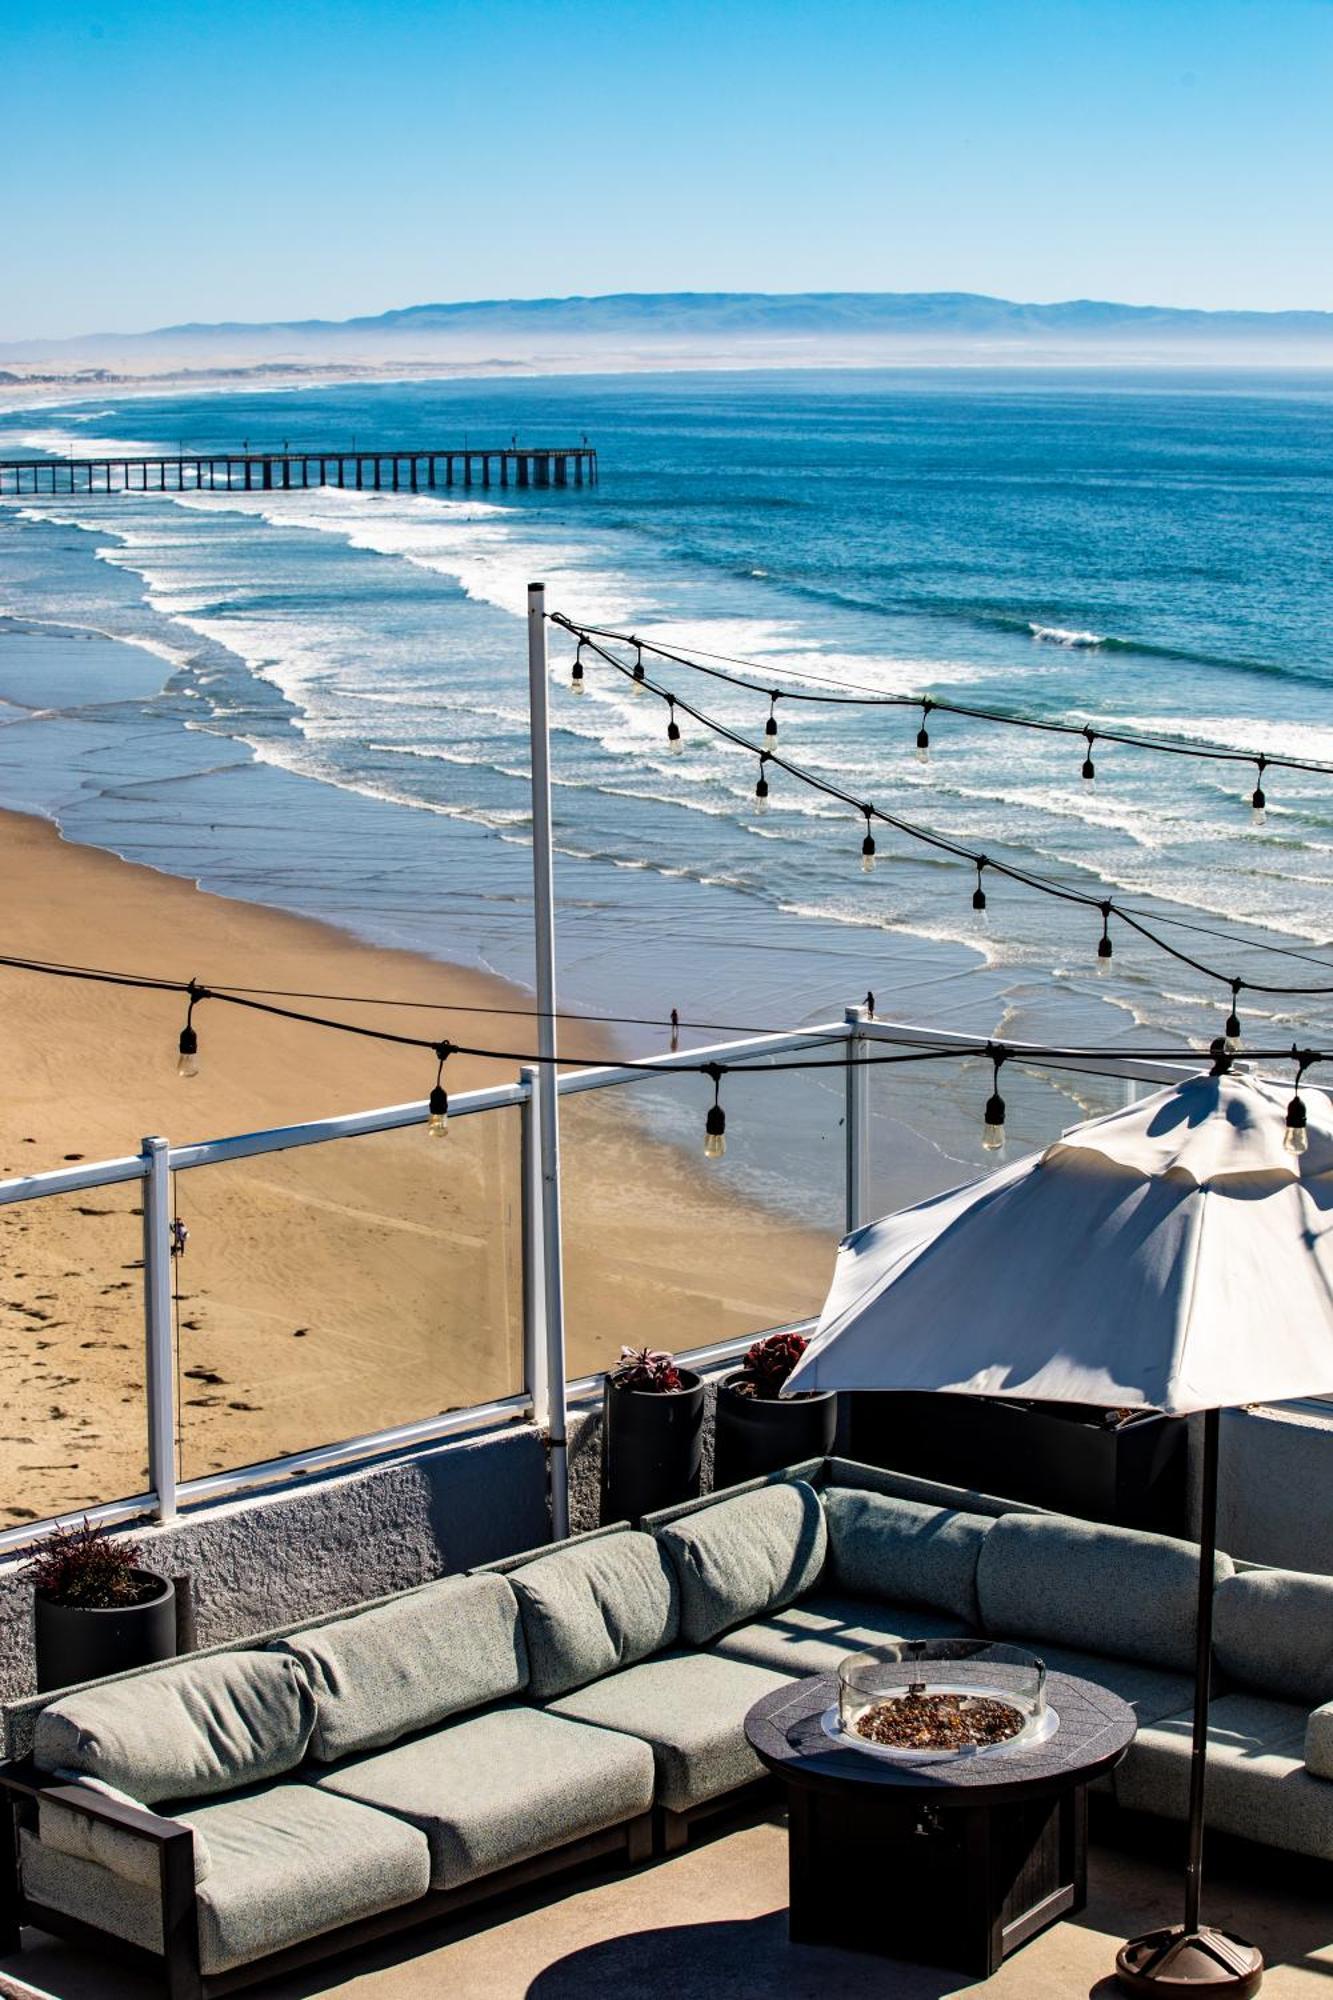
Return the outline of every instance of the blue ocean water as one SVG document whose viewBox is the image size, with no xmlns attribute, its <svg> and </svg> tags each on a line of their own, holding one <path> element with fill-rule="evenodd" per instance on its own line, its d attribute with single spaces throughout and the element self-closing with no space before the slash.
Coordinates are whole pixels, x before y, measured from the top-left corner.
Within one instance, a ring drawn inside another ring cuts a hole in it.
<svg viewBox="0 0 1333 2000">
<path fill-rule="evenodd" d="M 0 503 L 0 801 L 52 814 L 70 834 L 238 894 L 337 919 L 374 938 L 530 977 L 524 587 L 542 577 L 555 610 L 749 660 L 790 681 L 808 675 L 1261 751 L 1332 759 L 1333 385 L 1328 378 L 917 371 L 405 383 L 93 400 L 0 414 L 0 452 L 68 454 L 125 441 L 154 449 L 447 445 L 594 441 L 602 462 L 596 489 L 419 494 L 324 491 Z M 772 1026 L 827 1016 L 874 988 L 880 1012 L 989 1033 L 1133 1043 L 1218 1032 L 1226 988 L 1121 933 L 1110 978 L 1094 978 L 1097 926 L 1087 913 L 990 879 L 984 927 L 973 917 L 971 870 L 886 833 L 874 875 L 860 873 L 860 818 L 776 775 L 770 814 L 753 813 L 754 761 L 686 724 L 686 755 L 667 757 L 663 707 L 591 665 L 584 699 L 567 694 L 563 645 L 553 701 L 563 991 L 574 1007 Z M 1253 772 L 1098 746 L 1096 787 L 1080 782 L 1081 744 L 933 716 L 930 764 L 914 760 L 915 713 L 780 706 L 782 749 L 859 795 L 968 844 L 1153 914 L 1182 950 L 1249 981 L 1333 985 L 1333 779 L 1270 773 L 1267 824 L 1248 823 Z M 157 657 L 149 678 L 90 651 L 83 673 L 19 638 L 62 631 L 131 639 Z M 1333 1005 L 1246 993 L 1247 1027 L 1257 1041 L 1328 1029 Z M 678 691 L 757 740 L 768 704 L 676 671 Z"/>
</svg>

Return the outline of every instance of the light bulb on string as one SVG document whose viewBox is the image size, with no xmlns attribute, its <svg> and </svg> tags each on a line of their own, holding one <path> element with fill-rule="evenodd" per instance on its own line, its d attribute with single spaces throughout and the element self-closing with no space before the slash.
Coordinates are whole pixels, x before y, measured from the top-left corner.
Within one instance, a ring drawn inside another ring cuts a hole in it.
<svg viewBox="0 0 1333 2000">
<path fill-rule="evenodd" d="M 1096 959 L 1096 971 L 1099 976 L 1105 976 L 1110 972 L 1114 949 L 1109 930 L 1109 924 L 1113 906 L 1107 901 L 1099 905 L 1103 926 L 1102 935 L 1097 944 Z"/>
<path fill-rule="evenodd" d="M 922 703 L 922 721 L 916 735 L 915 752 L 917 761 L 923 765 L 929 764 L 930 758 L 930 739 L 926 723 L 933 704 L 927 700 Z"/>
<path fill-rule="evenodd" d="M 1002 1152 L 1006 1144 L 1006 1105 L 999 1091 L 999 1078 L 1001 1066 L 1006 1059 L 1006 1052 L 988 1044 L 987 1055 L 993 1066 L 993 1088 L 985 1107 L 981 1147 L 988 1152 Z"/>
<path fill-rule="evenodd" d="M 577 696 L 585 693 L 585 685 L 583 655 L 583 642 L 580 640 L 576 654 L 571 666 L 570 691 Z"/>
<path fill-rule="evenodd" d="M 1092 729 L 1088 728 L 1083 731 L 1086 739 L 1086 751 L 1081 770 L 1081 777 L 1084 784 L 1091 786 L 1095 784 L 1096 774 L 1092 753 L 1095 735 Z"/>
<path fill-rule="evenodd" d="M 863 808 L 865 819 L 865 831 L 861 847 L 861 866 L 863 872 L 868 874 L 874 871 L 876 856 L 876 846 L 871 829 L 871 809 Z"/>
<path fill-rule="evenodd" d="M 683 741 L 681 731 L 675 715 L 675 698 L 668 696 L 670 717 L 667 730 L 668 753 L 679 756 L 683 753 Z"/>
<path fill-rule="evenodd" d="M 189 997 L 186 1019 L 179 1036 L 176 1072 L 181 1079 L 190 1080 L 199 1075 L 198 1038 L 193 1022 L 194 1008 L 198 1001 L 207 997 L 206 990 L 198 986 L 192 981 L 188 987 Z"/>
<path fill-rule="evenodd" d="M 1224 1047 L 1227 1053 L 1233 1055 L 1239 1052 L 1241 1046 L 1242 1028 L 1237 1009 L 1238 997 L 1243 982 L 1238 978 L 1231 980 L 1232 1000 L 1231 1007 L 1225 1023 L 1224 1036 Z"/>
<path fill-rule="evenodd" d="M 1257 827 L 1265 825 L 1267 801 L 1263 786 L 1263 775 L 1267 765 L 1267 758 L 1261 754 L 1256 758 L 1257 770 L 1257 781 L 1250 799 L 1252 824 Z"/>
<path fill-rule="evenodd" d="M 756 782 L 754 798 L 754 809 L 756 813 L 764 813 L 769 810 L 770 790 L 766 774 L 768 758 L 766 753 L 761 753 L 758 778 Z"/>
<path fill-rule="evenodd" d="M 1295 1092 L 1287 1107 L 1283 1142 L 1285 1150 L 1296 1156 L 1305 1154 L 1309 1147 L 1307 1109 L 1299 1092 L 1304 1072 L 1315 1057 L 1311 1052 L 1301 1052 L 1293 1048 L 1292 1054 L 1296 1061 Z"/>
<path fill-rule="evenodd" d="M 642 694 L 646 686 L 646 676 L 642 658 L 642 653 L 639 641 L 634 641 L 636 656 L 632 672 L 631 684 L 633 691 L 637 694 Z"/>
<path fill-rule="evenodd" d="M 779 692 L 775 690 L 770 694 L 770 711 L 764 726 L 764 733 L 767 744 L 771 746 L 775 744 L 778 736 L 778 727 L 775 710 L 776 703 L 779 698 Z"/>
<path fill-rule="evenodd" d="M 434 1139 L 441 1139 L 447 1136 L 449 1121 L 448 1096 L 443 1081 L 444 1065 L 453 1045 L 446 1041 L 434 1046 L 438 1061 L 436 1081 L 429 1094 L 427 1128 L 428 1136 Z"/>
<path fill-rule="evenodd" d="M 720 1084 L 723 1072 L 718 1064 L 708 1064 L 704 1072 L 714 1081 L 714 1101 L 706 1116 L 704 1154 L 706 1159 L 713 1161 L 723 1158 L 726 1150 L 726 1115 L 720 1104 Z"/>
<path fill-rule="evenodd" d="M 971 900 L 972 911 L 979 917 L 983 916 L 987 908 L 987 898 L 983 883 L 983 871 L 988 864 L 987 857 L 981 855 L 976 862 L 977 879 Z"/>
<path fill-rule="evenodd" d="M 679 1029 L 680 1025 L 678 1011 L 674 1006 L 670 1012 L 670 1052 L 675 1053 L 679 1048 Z"/>
</svg>

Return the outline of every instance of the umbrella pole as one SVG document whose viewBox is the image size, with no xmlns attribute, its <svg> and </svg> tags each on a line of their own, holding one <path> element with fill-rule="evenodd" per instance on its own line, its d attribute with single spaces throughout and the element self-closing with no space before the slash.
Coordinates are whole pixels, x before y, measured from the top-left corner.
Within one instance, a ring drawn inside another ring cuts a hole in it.
<svg viewBox="0 0 1333 2000">
<path fill-rule="evenodd" d="M 1116 1956 L 1119 1987 L 1128 1993 L 1148 1994 L 1194 1988 L 1242 1999 L 1259 1991 L 1263 1973 L 1263 1958 L 1256 1948 L 1233 1934 L 1200 1925 L 1200 1911 L 1209 1707 L 1211 1680 L 1220 1412 L 1215 1407 L 1204 1412 L 1204 1448 L 1202 1465 L 1194 1707 L 1191 1757 L 1184 1925 L 1150 1933 L 1127 1943 Z"/>
</svg>

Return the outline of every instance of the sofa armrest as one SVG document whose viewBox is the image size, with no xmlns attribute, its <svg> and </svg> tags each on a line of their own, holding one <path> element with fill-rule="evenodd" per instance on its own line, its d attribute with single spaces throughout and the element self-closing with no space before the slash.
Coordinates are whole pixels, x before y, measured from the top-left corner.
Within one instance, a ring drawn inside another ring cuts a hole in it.
<svg viewBox="0 0 1333 2000">
<path fill-rule="evenodd" d="M 1314 1709 L 1307 1719 L 1304 1744 L 1304 1760 L 1306 1768 L 1311 1774 L 1321 1778 L 1333 1780 L 1333 1701 Z"/>
</svg>

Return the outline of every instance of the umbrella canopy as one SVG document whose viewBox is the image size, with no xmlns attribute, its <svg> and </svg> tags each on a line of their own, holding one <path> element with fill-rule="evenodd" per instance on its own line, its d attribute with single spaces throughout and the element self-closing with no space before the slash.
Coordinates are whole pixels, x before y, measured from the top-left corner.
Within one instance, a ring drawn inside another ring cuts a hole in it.
<svg viewBox="0 0 1333 2000">
<path fill-rule="evenodd" d="M 1199 1077 L 1070 1131 L 1042 1153 L 858 1230 L 845 1240 L 816 1333 L 783 1393 L 823 1389 L 933 1390 L 1157 1409 L 1173 1414 L 1333 1391 L 1333 1102 L 1320 1090 L 1308 1092 L 1308 1151 L 1285 1150 L 1287 1091 L 1236 1073 Z"/>
</svg>

